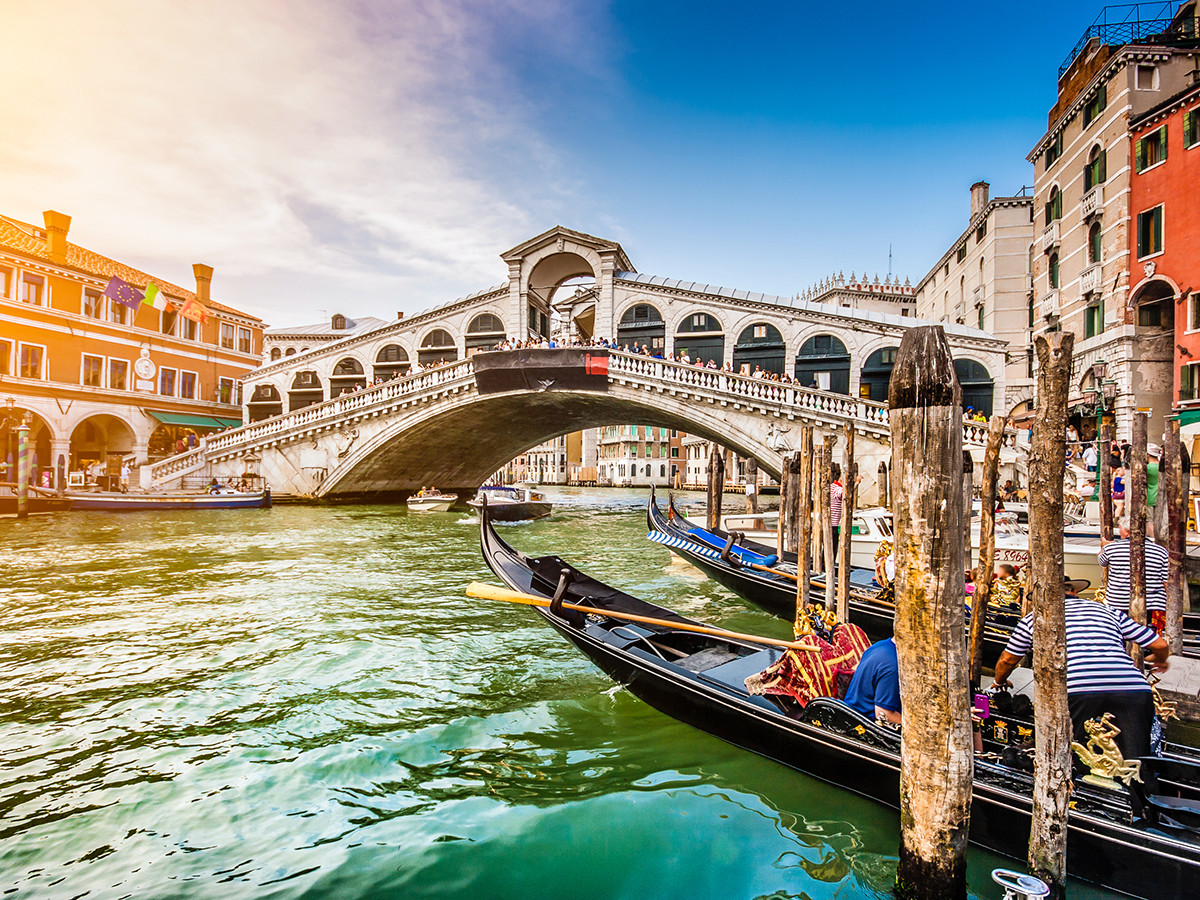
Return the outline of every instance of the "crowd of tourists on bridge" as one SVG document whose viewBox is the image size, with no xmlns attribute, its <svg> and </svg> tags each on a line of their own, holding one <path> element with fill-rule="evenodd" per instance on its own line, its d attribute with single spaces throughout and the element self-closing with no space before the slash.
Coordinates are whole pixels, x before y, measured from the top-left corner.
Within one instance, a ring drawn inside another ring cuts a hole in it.
<svg viewBox="0 0 1200 900">
<path fill-rule="evenodd" d="M 511 339 L 496 344 L 494 350 L 578 348 L 602 348 L 677 364 L 688 365 L 729 374 L 737 374 L 757 379 L 793 385 L 801 385 L 799 380 L 785 373 L 770 372 L 755 364 L 752 370 L 748 364 L 743 364 L 737 371 L 729 361 L 719 366 L 715 360 L 698 356 L 694 359 L 688 354 L 687 348 L 683 348 L 678 356 L 669 351 L 651 348 L 646 344 L 629 343 L 619 344 L 606 338 L 565 341 L 547 338 L 539 340 L 516 341 Z M 815 378 L 805 387 L 818 388 Z"/>
</svg>

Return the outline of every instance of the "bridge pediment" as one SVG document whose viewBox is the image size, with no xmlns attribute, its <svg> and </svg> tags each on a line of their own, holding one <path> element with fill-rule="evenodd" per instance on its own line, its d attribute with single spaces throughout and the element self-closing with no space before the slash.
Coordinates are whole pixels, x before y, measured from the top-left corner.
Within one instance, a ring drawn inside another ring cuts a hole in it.
<svg viewBox="0 0 1200 900">
<path fill-rule="evenodd" d="M 636 271 L 619 243 L 560 226 L 556 226 L 500 254 L 501 258 L 510 265 L 515 262 L 540 259 L 555 253 L 572 253 L 585 257 L 612 257 L 616 271 Z"/>
</svg>

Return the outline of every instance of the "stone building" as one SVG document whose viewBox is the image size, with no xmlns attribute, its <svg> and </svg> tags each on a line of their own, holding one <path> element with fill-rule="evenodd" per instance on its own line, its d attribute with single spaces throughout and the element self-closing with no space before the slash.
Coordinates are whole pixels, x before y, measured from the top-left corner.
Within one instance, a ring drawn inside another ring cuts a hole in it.
<svg viewBox="0 0 1200 900">
<path fill-rule="evenodd" d="M 1173 299 L 1163 296 L 1162 281 L 1153 279 L 1153 259 L 1138 254 L 1136 211 L 1131 206 L 1131 182 L 1136 170 L 1155 165 L 1162 149 L 1151 142 L 1134 144 L 1131 123 L 1190 85 L 1197 65 L 1196 1 L 1188 0 L 1170 16 L 1140 19 L 1104 13 L 1088 28 L 1060 68 L 1057 101 L 1049 112 L 1047 130 L 1027 157 L 1035 167 L 1034 219 L 1039 232 L 1033 253 L 1034 333 L 1068 329 L 1076 334 L 1074 375 L 1070 397 L 1072 420 L 1087 437 L 1101 418 L 1115 422 L 1119 436 L 1129 436 L 1132 411 L 1143 408 L 1151 413 L 1150 433 L 1159 433 L 1172 406 L 1174 355 Z M 1115 400 L 1105 401 L 1100 380 L 1114 380 Z"/>
<path fill-rule="evenodd" d="M 1030 298 L 1030 248 L 1034 240 L 1033 197 L 1025 191 L 1010 197 L 989 197 L 989 183 L 980 181 L 970 189 L 970 213 L 966 229 L 916 286 L 916 317 L 936 322 L 970 324 L 1008 342 L 1005 394 L 994 410 L 991 400 L 973 388 L 974 367 L 965 360 L 955 364 L 964 387 L 964 404 L 987 413 L 1021 413 L 1033 399 Z"/>
<path fill-rule="evenodd" d="M 296 326 L 282 326 L 269 328 L 264 331 L 262 359 L 264 363 L 277 361 L 344 338 L 376 329 L 389 324 L 386 320 L 369 316 L 353 319 L 341 313 L 335 313 L 325 322 Z M 404 362 L 404 370 L 408 369 L 408 363 Z M 403 318 L 401 313 L 397 318 Z"/>
<path fill-rule="evenodd" d="M 212 267 L 196 263 L 194 292 L 67 241 L 71 216 L 46 210 L 43 227 L 0 215 L 0 398 L 3 402 L 3 459 L 7 472 L 16 426 L 29 415 L 39 483 L 57 486 L 89 466 L 105 475 L 119 473 L 123 459 L 145 461 L 171 455 L 189 434 L 200 436 L 241 423 L 241 378 L 260 363 L 263 322 L 211 298 Z M 140 302 L 128 307 L 104 294 L 114 275 L 141 292 L 152 280 L 160 292 L 161 310 Z M 197 301 L 208 313 L 202 324 L 179 314 L 187 301 Z"/>
</svg>

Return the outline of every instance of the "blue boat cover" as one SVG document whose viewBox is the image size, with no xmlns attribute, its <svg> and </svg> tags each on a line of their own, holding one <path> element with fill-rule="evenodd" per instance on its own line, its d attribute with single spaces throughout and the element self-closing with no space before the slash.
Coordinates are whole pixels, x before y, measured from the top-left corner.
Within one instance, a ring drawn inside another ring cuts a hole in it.
<svg viewBox="0 0 1200 900">
<path fill-rule="evenodd" d="M 696 540 L 690 540 L 656 531 L 650 531 L 647 536 L 649 540 L 669 546 L 680 548 L 684 547 L 697 554 L 716 561 L 721 559 L 720 549 L 713 549 L 709 546 Z M 776 555 L 764 556 L 736 546 L 730 548 L 730 554 L 744 564 L 755 564 L 770 567 L 775 565 L 779 561 Z M 718 546 L 723 550 L 725 542 L 721 542 Z M 693 530 L 689 535 L 695 535 Z"/>
<path fill-rule="evenodd" d="M 779 558 L 776 554 L 765 555 L 754 552 L 734 544 L 730 549 L 730 554 L 736 557 L 745 564 L 753 564 L 771 567 L 777 563 Z M 692 528 L 687 531 L 696 540 L 719 550 L 723 550 L 727 540 L 707 530 L 696 528 Z"/>
</svg>

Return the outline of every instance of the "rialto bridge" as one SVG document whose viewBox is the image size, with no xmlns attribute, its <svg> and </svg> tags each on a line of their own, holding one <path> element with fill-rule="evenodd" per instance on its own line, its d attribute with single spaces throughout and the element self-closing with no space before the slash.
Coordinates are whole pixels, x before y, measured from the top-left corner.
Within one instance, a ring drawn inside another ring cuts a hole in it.
<svg viewBox="0 0 1200 900">
<path fill-rule="evenodd" d="M 143 485 L 169 486 L 185 475 L 261 473 L 276 490 L 313 496 L 358 495 L 411 490 L 431 482 L 445 488 L 470 489 L 514 456 L 550 438 L 584 428 L 621 423 L 659 425 L 707 437 L 759 462 L 774 475 L 801 422 L 836 431 L 853 419 L 866 435 L 886 440 L 886 395 L 891 365 L 903 332 L 919 322 L 908 316 L 677 281 L 637 273 L 620 244 L 557 227 L 501 254 L 510 274 L 507 283 L 312 350 L 267 363 L 247 376 L 243 391 L 247 425 L 209 439 L 200 450 L 146 467 Z M 803 387 L 614 352 L 605 392 L 531 389 L 480 395 L 470 358 L 504 341 L 554 339 L 569 341 L 615 340 L 618 345 L 644 346 L 654 355 L 710 359 L 736 373 L 761 369 L 795 376 Z M 990 413 L 992 396 L 1004 397 L 1004 343 L 972 327 L 946 325 L 966 403 Z M 861 443 L 867 457 L 884 455 L 882 444 Z"/>
</svg>

